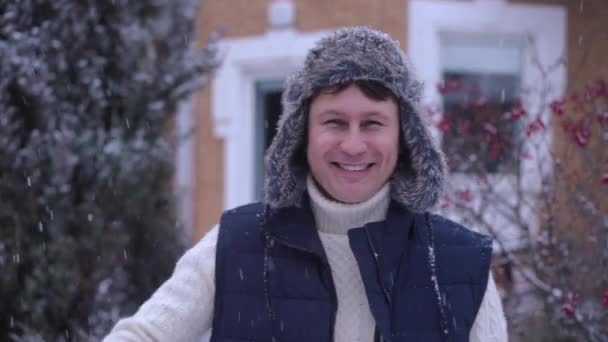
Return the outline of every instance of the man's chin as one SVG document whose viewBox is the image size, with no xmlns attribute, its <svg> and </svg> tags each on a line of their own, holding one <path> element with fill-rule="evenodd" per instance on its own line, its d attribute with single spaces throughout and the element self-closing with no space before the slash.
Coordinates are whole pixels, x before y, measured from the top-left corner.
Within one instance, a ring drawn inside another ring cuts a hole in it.
<svg viewBox="0 0 608 342">
<path fill-rule="evenodd" d="M 364 202 L 373 196 L 373 194 L 369 194 L 366 192 L 353 192 L 351 188 L 350 191 L 348 189 L 342 192 L 341 191 L 341 196 L 338 197 L 338 201 L 345 204 L 355 204 L 359 203 Z"/>
</svg>

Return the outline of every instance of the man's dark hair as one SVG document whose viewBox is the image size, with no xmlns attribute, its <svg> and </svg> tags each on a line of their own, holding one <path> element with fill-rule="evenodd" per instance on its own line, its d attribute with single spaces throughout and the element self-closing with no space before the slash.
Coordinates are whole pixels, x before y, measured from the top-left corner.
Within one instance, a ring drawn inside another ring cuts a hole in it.
<svg viewBox="0 0 608 342">
<path fill-rule="evenodd" d="M 327 94 L 335 94 L 340 92 L 348 87 L 353 84 L 357 86 L 368 98 L 379 101 L 383 101 L 391 98 L 396 101 L 397 101 L 396 97 L 391 90 L 379 82 L 371 80 L 357 80 L 353 81 L 347 82 L 332 86 L 328 88 L 321 88 L 316 90 L 310 98 L 309 103 L 315 98 L 322 93 Z"/>
</svg>

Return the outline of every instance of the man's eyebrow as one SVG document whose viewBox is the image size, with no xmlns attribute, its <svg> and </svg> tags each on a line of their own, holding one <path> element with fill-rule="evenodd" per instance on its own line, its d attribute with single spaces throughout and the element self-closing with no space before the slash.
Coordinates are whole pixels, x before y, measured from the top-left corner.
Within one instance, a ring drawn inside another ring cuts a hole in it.
<svg viewBox="0 0 608 342">
<path fill-rule="evenodd" d="M 377 119 L 388 120 L 390 115 L 377 111 L 368 111 L 370 112 L 365 112 L 361 115 L 361 119 Z M 317 116 L 320 119 L 324 119 L 329 117 L 334 118 L 339 117 L 337 118 L 345 117 L 344 113 L 340 112 L 339 110 L 333 109 L 328 109 L 319 113 Z"/>
<path fill-rule="evenodd" d="M 336 109 L 329 109 L 322 111 L 318 116 L 319 118 L 330 117 L 343 116 L 341 112 L 334 110 Z"/>
<path fill-rule="evenodd" d="M 385 113 L 384 113 L 376 111 L 368 111 L 370 112 L 365 112 L 363 115 L 364 118 L 373 118 L 377 117 L 383 119 L 388 119 L 389 117 L 390 116 Z"/>
</svg>

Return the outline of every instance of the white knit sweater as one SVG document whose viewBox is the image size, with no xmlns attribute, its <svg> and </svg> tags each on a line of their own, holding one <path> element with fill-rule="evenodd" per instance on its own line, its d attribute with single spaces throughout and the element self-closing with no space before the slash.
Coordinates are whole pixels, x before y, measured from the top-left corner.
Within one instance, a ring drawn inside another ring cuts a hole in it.
<svg viewBox="0 0 608 342">
<path fill-rule="evenodd" d="M 179 260 L 173 274 L 134 315 L 118 322 L 103 342 L 126 341 L 208 341 L 211 332 L 215 287 L 215 255 L 218 230 L 217 225 Z M 307 184 L 313 210 L 320 237 L 331 267 L 338 298 L 338 308 L 334 330 L 336 342 L 372 342 L 375 324 L 369 308 L 362 281 L 355 258 L 351 251 L 346 233 L 349 228 L 358 227 L 367 223 L 384 219 L 389 205 L 389 185 L 384 187 L 368 201 L 353 205 L 346 205 L 331 201 L 324 197 L 309 178 Z M 500 342 L 508 340 L 506 326 L 501 301 L 491 276 L 486 292 L 471 332 L 470 341 L 479 342 Z"/>
</svg>

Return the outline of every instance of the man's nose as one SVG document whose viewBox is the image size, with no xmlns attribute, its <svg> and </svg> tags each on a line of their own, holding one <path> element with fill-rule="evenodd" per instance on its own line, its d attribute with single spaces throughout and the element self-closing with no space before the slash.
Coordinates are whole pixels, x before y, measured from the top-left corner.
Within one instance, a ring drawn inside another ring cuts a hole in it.
<svg viewBox="0 0 608 342">
<path fill-rule="evenodd" d="M 340 146 L 342 151 L 352 156 L 356 156 L 365 152 L 367 147 L 362 135 L 358 128 L 351 128 L 344 137 Z"/>
</svg>

